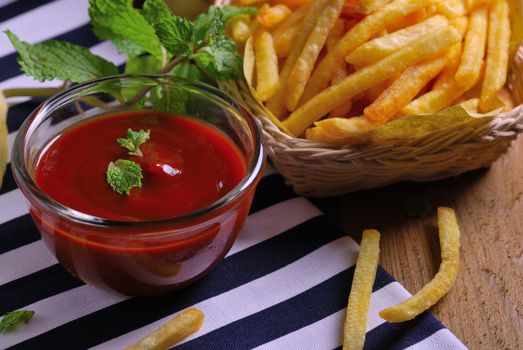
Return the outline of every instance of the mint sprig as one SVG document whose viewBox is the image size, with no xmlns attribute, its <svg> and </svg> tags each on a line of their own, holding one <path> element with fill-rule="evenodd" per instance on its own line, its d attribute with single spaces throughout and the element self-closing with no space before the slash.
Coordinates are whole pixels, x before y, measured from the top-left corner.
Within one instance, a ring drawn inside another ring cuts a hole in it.
<svg viewBox="0 0 523 350">
<path fill-rule="evenodd" d="M 100 39 L 112 41 L 121 53 L 127 54 L 128 58 L 125 72 L 133 74 L 154 73 L 169 74 L 205 80 L 222 80 L 240 78 L 242 70 L 242 61 L 234 42 L 226 36 L 225 29 L 228 22 L 236 16 L 256 14 L 259 10 L 253 7 L 211 6 L 207 12 L 202 14 L 193 22 L 171 14 L 170 10 L 163 0 L 145 0 L 142 9 L 133 8 L 133 0 L 89 0 L 89 13 L 94 32 Z M 40 81 L 59 79 L 77 83 L 101 77 L 119 74 L 116 65 L 92 53 L 86 48 L 62 41 L 50 40 L 35 44 L 28 44 L 7 29 L 6 33 L 19 54 L 18 61 L 23 71 L 28 75 Z M 133 103 L 139 99 L 129 98 Z M 26 89 L 16 89 L 28 93 Z"/>
<path fill-rule="evenodd" d="M 116 140 L 118 144 L 129 151 L 129 155 L 137 156 L 142 157 L 143 155 L 142 151 L 140 150 L 140 146 L 148 140 L 150 136 L 150 132 L 148 129 L 147 131 L 141 130 L 136 132 L 129 128 L 127 132 L 127 138 L 119 138 Z"/>
<path fill-rule="evenodd" d="M 18 58 L 18 62 L 25 73 L 39 81 L 43 81 L 56 79 L 65 80 L 69 80 L 76 83 L 105 76 L 118 74 L 118 70 L 115 65 L 99 56 L 93 54 L 86 48 L 63 41 L 50 40 L 37 44 L 32 45 L 19 39 L 15 34 L 6 29 L 5 33 L 19 54 Z"/>
<path fill-rule="evenodd" d="M 34 316 L 35 312 L 30 310 L 20 310 L 16 311 L 8 312 L 4 314 L 0 322 L 0 333 L 10 331 L 16 328 L 21 322 L 28 323 L 30 319 Z"/>
<path fill-rule="evenodd" d="M 134 161 L 122 159 L 118 159 L 117 161 L 109 163 L 106 173 L 107 182 L 111 186 L 113 190 L 120 194 L 130 195 L 131 189 L 135 187 L 141 187 L 143 178 L 141 166 Z"/>
</svg>

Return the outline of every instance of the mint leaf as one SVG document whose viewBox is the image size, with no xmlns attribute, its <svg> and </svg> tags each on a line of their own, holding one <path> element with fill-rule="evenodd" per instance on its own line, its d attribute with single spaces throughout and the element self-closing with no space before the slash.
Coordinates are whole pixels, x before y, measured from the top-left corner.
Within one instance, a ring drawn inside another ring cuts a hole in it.
<svg viewBox="0 0 523 350">
<path fill-rule="evenodd" d="M 223 14 L 219 7 L 211 6 L 207 13 L 202 14 L 198 16 L 194 22 L 194 30 L 193 41 L 196 43 L 213 41 L 219 34 L 224 32 L 225 28 L 225 24 L 223 21 Z"/>
<path fill-rule="evenodd" d="M 203 74 L 202 70 L 200 70 L 196 64 L 189 60 L 183 60 L 185 61 L 177 65 L 171 70 L 170 74 L 174 76 L 186 78 L 210 84 L 211 86 L 215 82 L 208 76 Z"/>
<path fill-rule="evenodd" d="M 209 46 L 205 47 L 192 57 L 199 68 L 200 68 L 217 80 L 224 80 L 238 78 L 242 72 L 242 60 L 237 50 L 236 45 L 231 39 L 223 35 L 219 35 Z"/>
<path fill-rule="evenodd" d="M 259 13 L 259 9 L 255 7 L 239 7 L 228 5 L 220 7 L 220 9 L 223 15 L 223 21 L 226 26 L 234 17 L 235 17 L 243 15 L 252 15 L 257 14 Z"/>
<path fill-rule="evenodd" d="M 91 22 L 93 31 L 98 38 L 104 40 L 111 40 L 118 50 L 119 53 L 128 55 L 128 57 L 133 57 L 138 56 L 146 52 L 145 50 L 130 39 L 115 34 L 110 30 L 100 25 L 99 25 L 97 21 L 93 19 Z"/>
<path fill-rule="evenodd" d="M 119 138 L 116 140 L 118 144 L 129 151 L 129 155 L 132 155 L 142 157 L 143 153 L 141 152 L 140 147 L 143 144 L 148 140 L 150 136 L 150 130 L 144 131 L 143 129 L 137 132 L 136 132 L 129 128 L 127 131 L 127 138 Z"/>
<path fill-rule="evenodd" d="M 146 0 L 143 6 L 142 14 L 145 19 L 153 26 L 159 22 L 163 19 L 172 15 L 171 11 L 166 4 L 164 0 Z"/>
<path fill-rule="evenodd" d="M 162 19 L 156 26 L 156 32 L 163 46 L 173 55 L 187 57 L 191 55 L 193 50 L 191 43 L 192 43 L 193 33 L 194 27 L 193 23 L 183 18 L 175 16 L 170 16 Z"/>
<path fill-rule="evenodd" d="M 5 332 L 11 331 L 15 328 L 22 322 L 28 323 L 30 319 L 34 316 L 35 312 L 28 310 L 20 310 L 16 311 L 5 313 L 0 321 L 0 333 Z"/>
<path fill-rule="evenodd" d="M 131 57 L 127 60 L 124 72 L 126 74 L 157 74 L 161 67 L 161 61 L 155 57 L 150 55 L 143 55 L 136 57 Z"/>
<path fill-rule="evenodd" d="M 434 207 L 431 204 L 426 198 L 417 196 L 413 197 L 406 203 L 405 208 L 410 218 L 411 217 L 420 218 L 420 219 L 428 217 L 434 211 Z"/>
<path fill-rule="evenodd" d="M 153 27 L 142 15 L 138 9 L 133 8 L 133 0 L 113 0 L 109 1 L 103 0 L 89 0 L 89 14 L 94 28 L 95 34 L 100 35 L 102 39 L 114 40 L 115 44 L 119 44 L 126 43 L 123 47 L 127 52 L 136 53 L 135 49 L 138 47 L 161 60 L 162 56 L 161 45 Z M 129 45 L 131 45 L 132 50 L 129 50 Z"/>
<path fill-rule="evenodd" d="M 51 40 L 32 45 L 19 39 L 15 34 L 8 30 L 5 32 L 12 44 L 19 53 L 18 62 L 25 73 L 39 81 L 54 80 L 52 79 L 69 80 L 76 83 L 102 77 L 118 74 L 118 69 L 114 64 L 98 56 L 93 54 L 86 48 L 62 41 Z"/>
<path fill-rule="evenodd" d="M 140 166 L 136 162 L 128 160 L 119 159 L 115 162 L 110 162 L 107 169 L 106 174 L 107 181 L 114 191 L 120 194 L 130 195 L 130 192 L 133 187 L 141 187 L 142 183 L 141 181 L 143 177 Z"/>
</svg>

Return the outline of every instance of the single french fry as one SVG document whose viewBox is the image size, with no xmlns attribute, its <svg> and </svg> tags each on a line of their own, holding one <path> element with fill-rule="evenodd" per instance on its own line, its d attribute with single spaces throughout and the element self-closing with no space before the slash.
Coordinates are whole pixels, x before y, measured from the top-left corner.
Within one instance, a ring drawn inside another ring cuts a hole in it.
<svg viewBox="0 0 523 350">
<path fill-rule="evenodd" d="M 433 85 L 432 90 L 444 89 L 447 85 L 455 85 L 455 75 L 459 66 L 461 61 L 460 61 L 462 49 L 462 43 L 460 42 L 450 48 L 447 54 L 449 58 L 449 62 L 443 71 L 436 79 Z"/>
<path fill-rule="evenodd" d="M 328 52 L 332 51 L 336 45 L 338 41 L 342 38 L 345 32 L 345 21 L 342 19 L 338 19 L 333 26 L 327 38 L 326 43 L 326 47 Z"/>
<path fill-rule="evenodd" d="M 435 5 L 438 12 L 444 15 L 450 19 L 466 15 L 467 9 L 465 5 L 464 0 L 443 0 L 435 2 Z"/>
<path fill-rule="evenodd" d="M 356 2 L 358 7 L 358 13 L 367 14 L 368 14 L 375 11 L 384 6 L 388 3 L 392 1 L 390 0 L 360 0 Z"/>
<path fill-rule="evenodd" d="M 448 20 L 443 16 L 437 15 L 422 22 L 387 35 L 379 38 L 374 39 L 362 45 L 347 56 L 347 62 L 353 64 L 361 66 L 366 66 L 374 63 L 395 52 L 400 48 L 434 31 L 448 26 Z"/>
<path fill-rule="evenodd" d="M 490 0 L 464 0 L 466 9 L 470 12 L 471 12 L 478 7 L 486 5 L 487 7 L 490 6 L 490 5 L 492 1 Z"/>
<path fill-rule="evenodd" d="M 277 54 L 279 58 L 287 57 L 294 43 L 294 39 L 296 35 L 300 29 L 300 22 L 302 21 L 308 10 L 308 5 L 306 5 L 301 7 L 297 10 L 293 12 L 275 27 L 272 33 L 273 37 L 274 44 Z"/>
<path fill-rule="evenodd" d="M 365 341 L 368 313 L 373 284 L 374 284 L 379 258 L 379 247 L 380 233 L 375 230 L 364 230 L 360 246 L 360 251 L 358 256 L 348 302 L 344 327 L 343 346 L 343 350 L 362 350 Z"/>
<path fill-rule="evenodd" d="M 444 296 L 453 286 L 458 275 L 459 267 L 460 232 L 455 213 L 453 209 L 444 207 L 438 207 L 438 223 L 441 252 L 441 263 L 438 271 L 434 278 L 419 291 L 406 300 L 394 306 L 382 310 L 379 314 L 381 317 L 389 322 L 403 322 L 414 318 L 432 306 Z"/>
<path fill-rule="evenodd" d="M 317 58 L 327 39 L 329 33 L 339 17 L 345 0 L 329 0 L 327 4 L 319 16 L 318 20 L 292 70 L 288 79 L 285 102 L 287 108 L 290 112 L 295 110 L 302 95 L 306 84 L 312 72 Z"/>
<path fill-rule="evenodd" d="M 449 60 L 448 54 L 409 68 L 402 73 L 383 93 L 379 95 L 377 99 L 364 110 L 364 116 L 373 123 L 382 124 L 390 120 L 416 96 L 428 82 L 436 76 L 445 66 Z"/>
<path fill-rule="evenodd" d="M 489 22 L 485 76 L 483 82 L 479 106 L 481 111 L 486 112 L 492 109 L 496 102 L 496 94 L 505 84 L 507 76 L 509 55 L 510 35 L 509 7 L 506 0 L 494 0 L 489 11 Z"/>
<path fill-rule="evenodd" d="M 426 20 L 429 16 L 426 8 L 422 8 L 411 13 L 404 17 L 398 22 L 387 25 L 387 30 L 391 33 L 411 26 Z"/>
<path fill-rule="evenodd" d="M 395 78 L 391 78 L 381 82 L 368 89 L 365 93 L 367 100 L 371 103 L 377 99 L 391 84 L 394 79 Z"/>
<path fill-rule="evenodd" d="M 320 142 L 344 144 L 352 144 L 363 143 L 367 141 L 365 134 L 377 127 L 362 116 L 346 118 L 337 118 L 339 117 L 325 119 L 315 123 L 315 126 L 306 130 L 306 138 L 313 141 Z"/>
<path fill-rule="evenodd" d="M 389 24 L 397 22 L 401 18 L 419 9 L 429 6 L 433 2 L 430 0 L 394 0 L 364 18 L 348 31 L 338 43 L 335 48 L 322 59 L 311 76 L 302 97 L 302 101 L 309 101 L 310 99 L 328 86 L 336 71 L 343 63 L 347 55 L 352 51 L 364 43 Z"/>
<path fill-rule="evenodd" d="M 278 70 L 278 59 L 275 51 L 271 34 L 265 30 L 260 30 L 255 33 L 254 38 L 254 47 L 256 63 L 256 82 L 257 80 L 256 92 L 257 98 L 261 101 L 267 101 L 275 91 L 279 83 Z"/>
<path fill-rule="evenodd" d="M 249 23 L 245 19 L 241 18 L 234 18 L 231 22 L 229 26 L 230 34 L 231 38 L 235 41 L 236 44 L 241 45 L 245 43 L 251 34 L 251 29 Z"/>
<path fill-rule="evenodd" d="M 300 135 L 314 122 L 338 106 L 344 103 L 346 99 L 351 98 L 375 85 L 400 73 L 409 67 L 435 56 L 448 47 L 461 40 L 459 33 L 453 27 L 449 26 L 443 29 L 434 32 L 402 48 L 395 53 L 370 66 L 357 71 L 346 78 L 338 84 L 330 87 L 315 96 L 290 115 L 282 124 L 294 135 Z"/>
<path fill-rule="evenodd" d="M 289 28 L 285 31 L 277 34 L 273 32 L 273 40 L 276 53 L 279 58 L 284 58 L 288 56 L 294 43 L 295 38 L 300 30 L 300 26 L 296 25 Z"/>
<path fill-rule="evenodd" d="M 399 114 L 400 116 L 430 114 L 438 112 L 452 105 L 453 102 L 463 95 L 466 90 L 461 87 L 459 87 L 455 82 L 448 85 L 443 88 L 432 90 L 412 101 L 408 105 L 403 108 Z"/>
<path fill-rule="evenodd" d="M 328 0 L 317 0 L 312 2 L 303 20 L 299 31 L 295 38 L 291 51 L 290 51 L 280 72 L 280 82 L 274 94 L 267 102 L 266 106 L 277 118 L 282 119 L 286 111 L 284 99 L 287 87 L 287 81 L 297 60 L 299 57 L 317 21 L 318 14 L 326 5 Z"/>
<path fill-rule="evenodd" d="M 327 39 L 326 45 L 327 47 L 327 52 L 331 51 L 335 46 L 338 41 L 343 35 L 345 31 L 345 22 L 346 21 L 339 19 L 331 30 Z M 349 98 L 345 103 L 332 110 L 330 113 L 330 117 L 342 117 L 348 114 L 352 107 L 352 102 Z M 348 74 L 348 68 L 346 64 L 343 64 L 337 71 L 331 82 L 331 85 L 335 85 L 342 81 Z"/>
<path fill-rule="evenodd" d="M 468 17 L 466 16 L 460 16 L 462 17 L 457 17 L 450 20 L 449 23 L 460 32 L 461 36 L 464 37 L 467 31 L 468 23 Z"/>
<path fill-rule="evenodd" d="M 263 26 L 267 28 L 271 28 L 276 26 L 286 18 L 290 16 L 291 11 L 286 5 L 280 4 L 276 4 L 278 5 L 268 7 L 260 12 L 256 17 L 257 21 Z"/>
<path fill-rule="evenodd" d="M 455 79 L 458 85 L 465 88 L 470 88 L 478 82 L 480 75 L 483 59 L 485 52 L 487 33 L 487 16 L 488 12 L 486 7 L 480 7 L 473 11 L 470 17 L 468 29 L 466 35 L 460 64 L 455 75 Z"/>
<path fill-rule="evenodd" d="M 161 350 L 170 348 L 182 340 L 200 329 L 204 320 L 204 314 L 200 311 L 194 308 L 189 308 L 180 313 L 175 316 L 164 325 L 150 333 L 145 337 L 136 343 L 125 348 L 125 350 Z"/>
</svg>

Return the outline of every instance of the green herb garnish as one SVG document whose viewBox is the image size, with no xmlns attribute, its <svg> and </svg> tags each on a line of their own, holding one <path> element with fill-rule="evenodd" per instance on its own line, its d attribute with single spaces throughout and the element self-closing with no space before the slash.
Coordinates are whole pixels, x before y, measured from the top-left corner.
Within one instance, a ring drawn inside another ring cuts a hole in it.
<svg viewBox="0 0 523 350">
<path fill-rule="evenodd" d="M 142 187 L 142 170 L 139 164 L 130 160 L 118 159 L 117 161 L 109 163 L 106 173 L 107 181 L 114 191 L 120 194 L 130 195 L 130 192 L 133 187 Z"/>
<path fill-rule="evenodd" d="M 0 321 L 0 333 L 10 331 L 16 328 L 21 322 L 28 323 L 30 319 L 34 316 L 35 312 L 30 310 L 20 310 L 16 311 L 5 313 Z"/>
<path fill-rule="evenodd" d="M 236 16 L 254 14 L 259 11 L 254 7 L 212 6 L 192 22 L 184 18 L 173 15 L 163 0 L 146 0 L 141 9 L 135 8 L 132 0 L 89 0 L 89 13 L 94 32 L 100 39 L 113 41 L 119 52 L 128 55 L 125 71 L 132 74 L 159 73 L 195 78 L 222 80 L 240 78 L 242 70 L 242 61 L 235 44 L 225 33 L 226 24 Z M 18 61 L 22 70 L 28 75 L 40 81 L 57 79 L 77 83 L 106 76 L 118 74 L 116 65 L 92 53 L 86 48 L 63 41 L 49 40 L 34 45 L 23 41 L 10 31 L 6 30 L 7 35 L 19 54 Z M 42 97 L 43 92 L 38 89 L 11 89 L 4 92 L 9 97 L 22 95 Z M 131 102 L 138 102 L 139 98 L 128 97 Z M 182 69 L 173 69 L 181 64 Z"/>
<path fill-rule="evenodd" d="M 128 129 L 126 138 L 119 138 L 116 140 L 118 144 L 129 151 L 129 155 L 137 156 L 142 157 L 143 153 L 141 152 L 140 147 L 143 144 L 148 140 L 150 136 L 150 130 L 144 131 L 143 129 L 137 132 L 132 130 L 133 129 Z"/>
</svg>

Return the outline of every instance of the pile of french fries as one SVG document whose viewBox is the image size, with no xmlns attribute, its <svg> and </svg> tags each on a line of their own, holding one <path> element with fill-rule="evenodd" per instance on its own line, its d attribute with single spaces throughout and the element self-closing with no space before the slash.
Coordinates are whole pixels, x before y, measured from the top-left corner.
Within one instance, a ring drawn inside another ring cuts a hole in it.
<svg viewBox="0 0 523 350">
<path fill-rule="evenodd" d="M 515 106 L 505 87 L 510 54 L 511 32 L 509 0 L 236 0 L 234 5 L 259 5 L 260 13 L 252 17 L 238 17 L 229 26 L 230 35 L 241 48 L 252 44 L 254 62 L 244 62 L 254 66 L 252 83 L 255 96 L 275 117 L 283 130 L 296 137 L 304 137 L 318 142 L 345 143 L 363 143 L 366 139 L 362 135 L 396 119 L 411 115 L 431 115 L 458 104 L 475 114 L 500 110 L 509 111 Z"/>
</svg>

